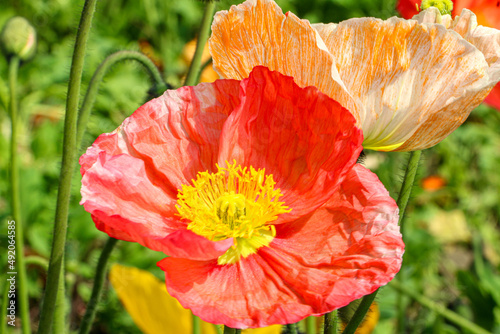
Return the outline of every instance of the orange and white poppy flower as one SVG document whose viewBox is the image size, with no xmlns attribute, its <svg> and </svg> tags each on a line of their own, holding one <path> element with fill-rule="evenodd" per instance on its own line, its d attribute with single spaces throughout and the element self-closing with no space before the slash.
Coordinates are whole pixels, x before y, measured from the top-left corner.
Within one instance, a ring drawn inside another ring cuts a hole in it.
<svg viewBox="0 0 500 334">
<path fill-rule="evenodd" d="M 484 100 L 499 78 L 500 59 L 494 45 L 498 45 L 497 31 L 493 29 L 489 36 L 482 35 L 480 44 L 490 48 L 481 48 L 479 42 L 471 44 L 471 39 L 435 22 L 402 19 L 394 17 L 385 21 L 373 18 L 352 19 L 336 24 L 312 24 L 290 13 L 284 14 L 273 0 L 249 0 L 237 6 L 232 6 L 230 10 L 217 13 L 212 26 L 212 36 L 209 42 L 215 69 L 222 77 L 240 79 L 247 77 L 254 66 L 261 65 L 293 77 L 300 86 L 315 86 L 351 111 L 364 133 L 364 148 L 385 151 L 408 151 L 424 149 L 437 144 L 463 123 L 471 111 Z M 434 13 L 432 8 L 420 14 Z"/>
</svg>

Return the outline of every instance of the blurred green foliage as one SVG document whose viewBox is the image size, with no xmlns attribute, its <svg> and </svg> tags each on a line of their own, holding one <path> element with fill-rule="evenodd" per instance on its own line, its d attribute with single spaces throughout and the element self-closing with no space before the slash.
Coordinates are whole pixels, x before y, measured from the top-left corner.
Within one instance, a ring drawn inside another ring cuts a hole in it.
<svg viewBox="0 0 500 334">
<path fill-rule="evenodd" d="M 471 116 L 467 122 L 442 143 L 424 152 L 418 179 L 435 175 L 444 180 L 445 186 L 432 191 L 417 185 L 407 211 L 405 239 L 406 247 L 403 270 L 408 278 L 406 284 L 496 333 L 500 333 L 500 196 L 500 113 L 482 105 Z M 74 38 L 83 0 L 3 0 L 0 15 L 0 28 L 11 16 L 20 15 L 29 19 L 37 30 L 39 43 L 35 58 L 21 67 L 19 74 L 20 120 L 22 124 L 18 149 L 21 167 L 22 216 L 25 223 L 26 254 L 49 257 L 59 172 L 65 99 Z M 204 6 L 199 1 L 145 0 L 141 1 L 109 0 L 99 2 L 88 47 L 83 82 L 85 87 L 100 62 L 109 54 L 122 49 L 141 50 L 155 60 L 162 70 L 166 81 L 174 87 L 179 86 L 188 66 L 180 58 L 184 45 L 195 37 Z M 92 279 L 100 251 L 107 237 L 96 229 L 89 215 L 79 204 L 80 175 L 76 173 L 73 182 L 67 251 L 68 302 L 72 304 L 72 329 L 77 328 L 90 295 Z M 149 84 L 148 78 L 136 64 L 124 63 L 114 67 L 102 85 L 84 141 L 82 152 L 100 133 L 112 131 L 145 100 Z M 290 11 L 313 22 L 336 22 L 353 17 L 368 16 L 387 18 L 396 14 L 393 0 L 347 0 L 285 1 L 277 1 L 284 11 Z M 6 110 L 8 91 L 6 83 L 7 65 L 5 58 L 0 57 L 0 230 L 5 231 L 9 211 L 8 166 L 10 126 Z M 106 292 L 100 306 L 93 333 L 140 333 L 110 287 Z M 392 195 L 396 198 L 407 154 L 367 152 L 366 165 L 377 173 Z M 408 333 L 459 333 L 462 331 L 410 300 L 405 300 Z M 163 273 L 154 264 L 164 256 L 136 244 L 120 242 L 112 255 L 112 261 L 149 270 L 162 279 Z M 396 294 L 389 288 L 384 288 L 379 295 L 381 319 L 375 333 L 394 333 L 396 314 Z M 30 280 L 29 288 L 33 319 L 37 321 L 39 302 L 45 282 L 45 273 L 35 265 L 28 268 Z M 235 1 L 222 0 L 218 4 L 218 9 L 228 9 Z M 0 232 L 0 246 L 6 247 L 6 233 Z M 6 263 L 3 251 L 0 257 L 1 263 Z"/>
</svg>

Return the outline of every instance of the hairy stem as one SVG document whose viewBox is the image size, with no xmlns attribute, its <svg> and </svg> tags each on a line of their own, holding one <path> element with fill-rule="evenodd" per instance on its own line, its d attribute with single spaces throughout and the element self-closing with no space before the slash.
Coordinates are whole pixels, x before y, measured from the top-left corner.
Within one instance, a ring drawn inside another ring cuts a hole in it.
<svg viewBox="0 0 500 334">
<path fill-rule="evenodd" d="M 60 175 L 60 181 L 58 191 L 53 238 L 51 254 L 44 300 L 42 307 L 38 333 L 43 334 L 50 333 L 55 314 L 60 319 L 65 318 L 65 313 L 55 309 L 59 286 L 63 288 L 59 293 L 64 292 L 64 282 L 60 283 L 60 280 L 64 280 L 64 254 L 66 241 L 71 183 L 74 170 L 77 150 L 76 143 L 76 130 L 80 90 L 84 61 L 85 51 L 97 0 L 86 0 L 84 6 L 77 34 L 70 73 L 66 106 L 66 111 L 64 131 L 62 165 Z"/>
<path fill-rule="evenodd" d="M 98 262 L 94 279 L 94 283 L 92 292 L 91 297 L 87 305 L 86 312 L 80 325 L 79 334 L 85 334 L 89 333 L 96 314 L 98 302 L 99 302 L 106 275 L 108 261 L 112 251 L 118 240 L 110 237 L 107 241 L 100 255 Z"/>
<path fill-rule="evenodd" d="M 14 270 L 9 268 L 8 272 L 17 272 L 18 294 L 19 307 L 22 324 L 21 330 L 23 334 L 27 334 L 31 333 L 31 329 L 29 309 L 29 301 L 27 289 L 27 277 L 24 256 L 24 243 L 22 219 L 20 211 L 20 200 L 19 175 L 17 144 L 18 122 L 17 76 L 20 63 L 20 60 L 16 55 L 9 59 L 9 72 L 8 76 L 10 92 L 9 112 L 11 119 L 11 139 L 10 162 L 11 199 L 11 211 L 15 225 L 15 257 L 16 265 Z"/>
<path fill-rule="evenodd" d="M 224 326 L 224 332 L 222 333 L 227 334 L 239 334 L 241 333 L 241 329 L 237 329 L 226 326 Z"/>
<path fill-rule="evenodd" d="M 145 68 L 154 84 L 155 88 L 162 91 L 167 88 L 160 72 L 153 62 L 145 55 L 135 51 L 119 51 L 112 54 L 105 59 L 96 70 L 89 84 L 85 97 L 83 101 L 78 120 L 76 145 L 81 145 L 81 142 L 86 129 L 87 124 L 97 96 L 99 87 L 104 77 L 111 67 L 117 63 L 126 60 L 135 60 Z"/>
<path fill-rule="evenodd" d="M 408 201 L 410 196 L 418 166 L 421 155 L 421 151 L 412 151 L 410 155 L 405 173 L 405 177 L 399 194 L 397 203 L 400 210 L 400 220 L 399 218 L 400 231 L 404 238 L 405 232 L 404 215 Z M 403 294 L 399 293 L 396 300 L 397 312 L 397 333 L 406 333 L 406 308 Z M 405 274 L 403 270 L 398 275 L 398 280 L 405 280 Z"/>
<path fill-rule="evenodd" d="M 288 334 L 298 334 L 297 323 L 291 323 L 293 324 L 288 324 L 286 325 L 286 329 L 285 333 Z"/>
<path fill-rule="evenodd" d="M 358 328 L 365 316 L 376 296 L 378 292 L 378 289 L 370 295 L 366 295 L 362 300 L 351 319 L 345 328 L 342 334 L 354 334 L 357 328 Z"/>
<path fill-rule="evenodd" d="M 337 334 L 337 309 L 333 311 L 325 314 L 324 317 L 324 334 Z"/>
</svg>

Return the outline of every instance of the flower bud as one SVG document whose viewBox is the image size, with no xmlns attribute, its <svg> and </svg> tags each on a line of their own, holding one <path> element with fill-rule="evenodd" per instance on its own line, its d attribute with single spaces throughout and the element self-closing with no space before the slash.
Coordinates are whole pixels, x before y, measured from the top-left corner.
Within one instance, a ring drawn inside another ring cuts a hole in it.
<svg viewBox="0 0 500 334">
<path fill-rule="evenodd" d="M 438 8 L 442 16 L 447 14 L 450 15 L 453 9 L 453 2 L 450 0 L 423 0 L 421 4 L 421 11 L 428 9 L 430 7 L 434 7 Z"/>
<path fill-rule="evenodd" d="M 23 17 L 16 16 L 8 20 L 2 30 L 0 37 L 0 46 L 7 57 L 16 56 L 23 60 L 28 60 L 34 55 L 36 48 L 36 32 L 33 26 Z"/>
</svg>

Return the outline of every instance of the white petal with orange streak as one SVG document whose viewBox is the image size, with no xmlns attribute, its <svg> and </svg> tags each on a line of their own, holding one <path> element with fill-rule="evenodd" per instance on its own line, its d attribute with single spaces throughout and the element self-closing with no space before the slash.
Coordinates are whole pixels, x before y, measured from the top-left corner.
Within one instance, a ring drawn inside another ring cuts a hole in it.
<svg viewBox="0 0 500 334">
<path fill-rule="evenodd" d="M 307 20 L 301 20 L 292 13 L 283 14 L 281 10 L 276 3 L 270 0 L 249 0 L 237 6 L 232 6 L 230 10 L 218 12 L 215 16 L 212 26 L 212 35 L 209 41 L 209 46 L 213 59 L 214 67 L 221 77 L 237 79 L 247 78 L 254 66 L 262 65 L 292 77 L 300 87 L 314 86 L 340 103 L 357 117 L 359 109 L 358 105 L 346 89 L 335 66 L 335 61 L 328 51 L 325 44 Z"/>
<path fill-rule="evenodd" d="M 456 33 L 439 24 L 420 24 L 416 21 L 393 18 L 386 21 L 372 18 L 350 19 L 340 23 L 326 35 L 324 29 L 319 32 L 336 61 L 336 66 L 343 81 L 350 93 L 362 103 L 365 109 L 360 112 L 360 119 L 365 138 L 363 147 L 381 150 L 410 150 L 421 149 L 432 146 L 444 138 L 463 122 L 470 112 L 478 103 L 478 97 L 483 95 L 481 90 L 486 84 L 488 66 L 480 52 Z M 422 129 L 426 130 L 409 147 L 407 140 Z M 428 124 L 431 119 L 439 124 Z"/>
<path fill-rule="evenodd" d="M 500 79 L 500 30 L 483 26 L 478 26 L 476 15 L 471 11 L 463 8 L 461 15 L 456 17 L 451 26 L 452 29 L 456 31 L 468 41 L 475 46 L 478 50 L 482 52 L 488 64 L 489 85 L 494 86 Z"/>
</svg>

